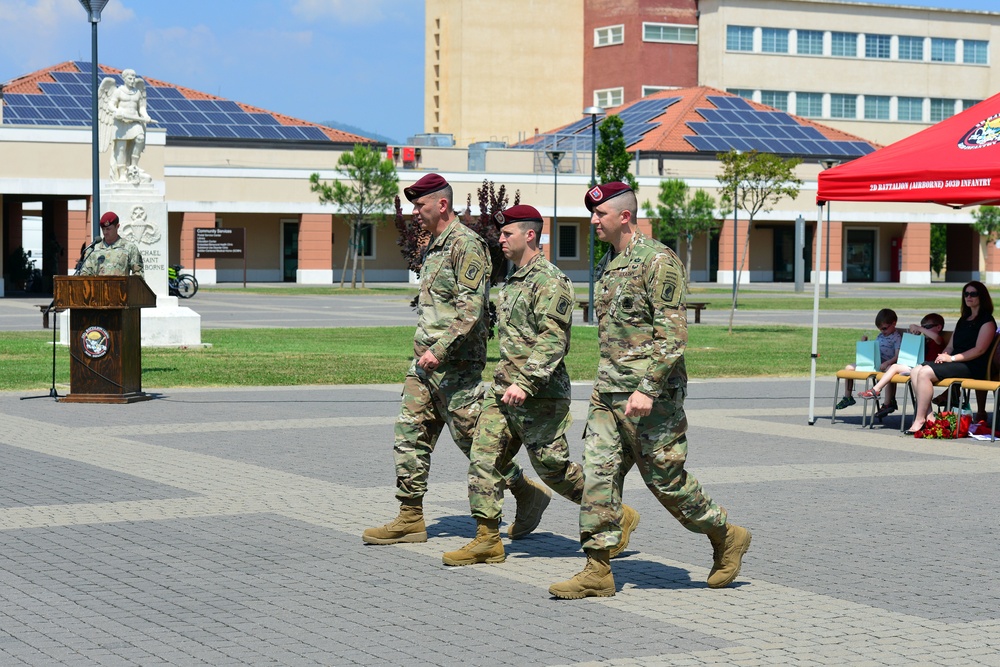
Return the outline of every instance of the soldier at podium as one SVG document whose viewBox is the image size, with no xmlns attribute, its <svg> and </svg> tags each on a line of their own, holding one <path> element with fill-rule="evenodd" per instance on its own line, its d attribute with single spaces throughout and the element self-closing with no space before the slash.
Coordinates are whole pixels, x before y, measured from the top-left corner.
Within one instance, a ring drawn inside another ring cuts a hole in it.
<svg viewBox="0 0 1000 667">
<path fill-rule="evenodd" d="M 108 211 L 100 218 L 102 237 L 86 249 L 77 270 L 77 275 L 88 276 L 117 275 L 130 275 L 144 276 L 143 259 L 135 244 L 118 235 L 119 217 L 114 212 Z"/>
</svg>

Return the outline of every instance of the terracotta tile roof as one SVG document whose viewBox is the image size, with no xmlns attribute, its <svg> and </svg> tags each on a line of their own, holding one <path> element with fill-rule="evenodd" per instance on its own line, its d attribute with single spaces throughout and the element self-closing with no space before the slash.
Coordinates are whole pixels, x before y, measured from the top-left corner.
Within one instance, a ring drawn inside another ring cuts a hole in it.
<svg viewBox="0 0 1000 667">
<path fill-rule="evenodd" d="M 662 91 L 624 105 L 606 110 L 609 115 L 620 114 L 637 104 L 650 100 L 661 99 L 674 99 L 678 100 L 649 121 L 657 125 L 628 147 L 629 152 L 715 155 L 715 151 L 700 151 L 685 138 L 697 134 L 687 124 L 694 122 L 703 123 L 707 120 L 699 113 L 699 109 L 718 109 L 708 97 L 726 97 L 735 98 L 739 96 L 711 87 L 704 86 L 691 88 Z M 813 128 L 827 140 L 839 142 L 859 142 L 877 150 L 880 145 L 855 135 L 835 129 L 809 119 L 787 114 L 789 118 L 802 127 Z M 754 111 L 781 112 L 771 107 L 748 100 L 744 100 Z M 540 143 L 544 135 L 539 135 L 519 145 L 525 147 Z M 557 134 L 578 122 L 551 131 L 545 135 Z"/>
<path fill-rule="evenodd" d="M 79 67 L 76 62 L 68 61 L 16 78 L 4 84 L 2 88 L 5 97 L 9 95 L 46 95 L 45 91 L 39 84 L 46 83 L 58 83 L 53 73 L 59 72 L 76 74 L 90 72 Z M 272 117 L 278 125 L 290 127 L 317 128 L 330 141 L 340 143 L 375 143 L 375 140 L 253 106 L 236 102 L 237 106 L 245 112 L 255 114 L 266 114 Z M 209 100 L 219 102 L 230 102 L 224 98 L 142 75 L 147 86 L 177 90 L 186 100 Z M 99 75 L 120 75 L 122 70 L 99 64 Z M 149 100 L 148 105 L 152 116 L 156 117 L 155 108 L 155 100 Z M 72 123 L 68 121 L 62 124 L 84 124 L 89 126 L 89 118 L 83 123 Z M 5 99 L 4 106 L 11 106 Z M 4 123 L 9 123 L 5 117 Z M 203 138 L 195 136 L 194 139 Z"/>
</svg>

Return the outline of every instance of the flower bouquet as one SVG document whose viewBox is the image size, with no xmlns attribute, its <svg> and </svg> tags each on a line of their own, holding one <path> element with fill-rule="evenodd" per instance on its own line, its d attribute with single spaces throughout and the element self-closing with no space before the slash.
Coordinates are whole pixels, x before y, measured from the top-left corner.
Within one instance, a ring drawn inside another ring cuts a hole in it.
<svg viewBox="0 0 1000 667">
<path fill-rule="evenodd" d="M 967 437 L 971 423 L 971 415 L 945 411 L 938 414 L 934 422 L 926 424 L 914 437 L 924 438 L 949 439 Z"/>
</svg>

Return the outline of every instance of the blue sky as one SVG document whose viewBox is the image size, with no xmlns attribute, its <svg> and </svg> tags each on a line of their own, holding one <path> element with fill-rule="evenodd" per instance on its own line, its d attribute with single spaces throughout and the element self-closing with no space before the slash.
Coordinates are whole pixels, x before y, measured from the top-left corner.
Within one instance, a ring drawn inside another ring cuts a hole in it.
<svg viewBox="0 0 1000 667">
<path fill-rule="evenodd" d="M 335 120 L 398 140 L 423 131 L 424 0 L 110 0 L 98 25 L 100 63 L 121 69 L 132 68 L 139 74 L 309 121 Z M 91 29 L 79 0 L 0 0 L 0 83 L 67 60 L 91 60 Z"/>
<path fill-rule="evenodd" d="M 133 68 L 142 76 L 147 76 L 310 121 L 334 120 L 400 141 L 423 130 L 424 0 L 109 0 L 99 25 L 100 63 L 118 68 Z M 91 30 L 79 0 L 0 0 L 0 82 L 68 60 L 90 60 Z M 1000 12 L 998 0 L 908 0 L 887 3 Z"/>
</svg>

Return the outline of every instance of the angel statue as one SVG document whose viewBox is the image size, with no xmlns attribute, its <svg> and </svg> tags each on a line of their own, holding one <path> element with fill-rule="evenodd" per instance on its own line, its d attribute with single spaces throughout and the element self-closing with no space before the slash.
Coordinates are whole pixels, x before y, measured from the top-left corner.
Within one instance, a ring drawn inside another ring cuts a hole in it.
<svg viewBox="0 0 1000 667">
<path fill-rule="evenodd" d="M 137 166 L 145 145 L 146 124 L 156 122 L 148 114 L 146 108 L 146 83 L 131 69 L 125 69 L 122 73 L 124 84 L 116 87 L 114 78 L 104 78 L 98 89 L 99 127 L 99 142 L 101 153 L 112 147 L 110 177 L 112 181 L 137 184 L 151 182 L 152 178 Z"/>
</svg>

